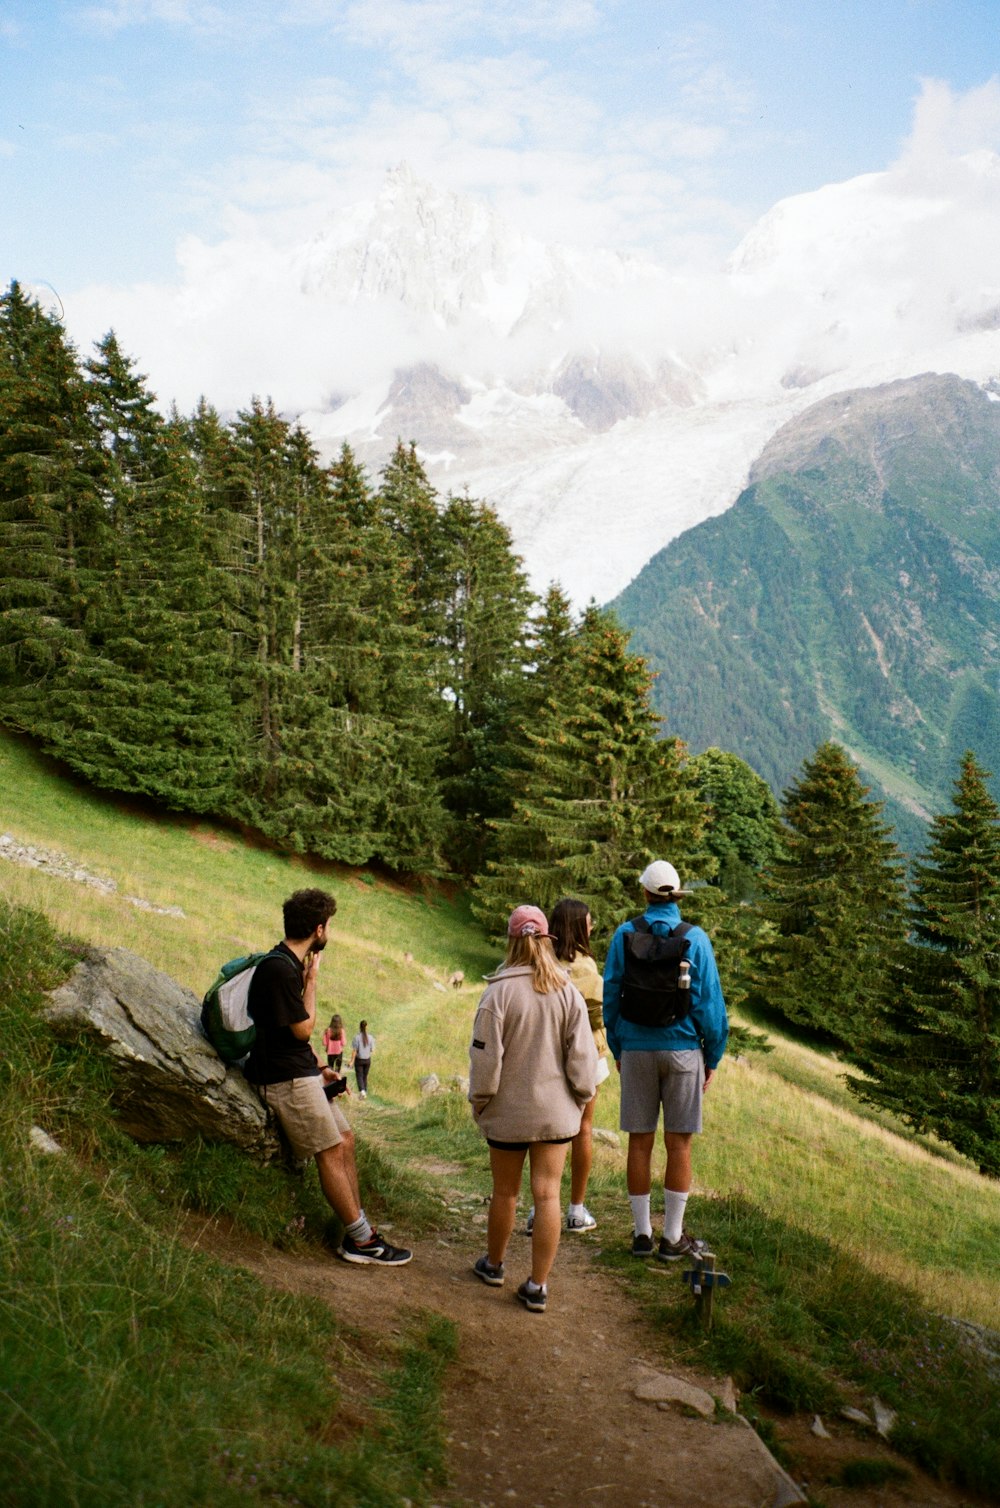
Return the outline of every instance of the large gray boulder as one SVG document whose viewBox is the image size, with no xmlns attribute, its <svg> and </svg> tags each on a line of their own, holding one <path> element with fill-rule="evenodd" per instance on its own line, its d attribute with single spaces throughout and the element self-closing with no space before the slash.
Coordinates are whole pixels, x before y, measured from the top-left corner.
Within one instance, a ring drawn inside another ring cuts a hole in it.
<svg viewBox="0 0 1000 1508">
<path fill-rule="evenodd" d="M 139 1142 L 166 1143 L 198 1138 L 232 1143 L 263 1161 L 282 1155 L 278 1137 L 256 1095 L 238 1068 L 227 1068 L 205 1038 L 200 1027 L 200 1003 L 194 994 L 132 952 L 119 948 L 93 951 L 51 996 L 45 1013 L 57 1034 L 74 1037 L 82 1035 L 97 1043 L 115 1064 L 113 1100 L 123 1128 Z"/>
</svg>

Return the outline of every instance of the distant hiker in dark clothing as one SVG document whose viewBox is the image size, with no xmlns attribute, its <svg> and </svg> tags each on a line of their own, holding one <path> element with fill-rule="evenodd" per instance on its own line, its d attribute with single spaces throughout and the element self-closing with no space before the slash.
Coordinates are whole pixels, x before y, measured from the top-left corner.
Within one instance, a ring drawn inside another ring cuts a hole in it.
<svg viewBox="0 0 1000 1508">
<path fill-rule="evenodd" d="M 375 1047 L 375 1037 L 368 1033 L 366 1020 L 361 1020 L 359 1030 L 352 1040 L 352 1055 L 348 1067 L 354 1067 L 359 1095 L 364 1100 L 367 1096 L 367 1089 L 369 1070 Z"/>
<path fill-rule="evenodd" d="M 635 932 L 667 938 L 682 924 L 677 899 L 684 895 L 676 869 L 664 860 L 650 864 L 639 879 L 647 902 L 644 916 L 624 923 L 614 934 L 605 966 L 603 1012 L 609 1046 L 621 1075 L 620 1128 L 629 1134 L 627 1180 L 634 1227 L 632 1255 L 644 1258 L 654 1255 L 650 1209 L 651 1163 L 661 1105 L 667 1158 L 664 1179 L 664 1225 L 656 1256 L 665 1262 L 696 1254 L 706 1246 L 682 1229 L 691 1180 L 692 1135 L 702 1130 L 702 1098 L 725 1051 L 728 1032 L 727 1014 L 711 942 L 701 927 L 686 928 L 688 1013 L 666 1024 L 644 1024 L 634 1018 L 644 1012 L 622 997 Z"/>
<path fill-rule="evenodd" d="M 257 1031 L 245 1069 L 247 1079 L 254 1084 L 263 1102 L 275 1112 L 296 1157 L 303 1161 L 315 1158 L 324 1196 L 346 1228 L 336 1254 L 348 1262 L 396 1266 L 410 1262 L 412 1252 L 392 1246 L 375 1232 L 362 1209 L 354 1151 L 354 1136 L 342 1111 L 324 1092 L 325 1074 L 309 1041 L 315 1027 L 317 982 L 321 954 L 328 942 L 328 923 L 336 908 L 335 897 L 315 888 L 295 892 L 283 905 L 285 937 L 257 967 L 249 988 L 248 1009 Z"/>
</svg>

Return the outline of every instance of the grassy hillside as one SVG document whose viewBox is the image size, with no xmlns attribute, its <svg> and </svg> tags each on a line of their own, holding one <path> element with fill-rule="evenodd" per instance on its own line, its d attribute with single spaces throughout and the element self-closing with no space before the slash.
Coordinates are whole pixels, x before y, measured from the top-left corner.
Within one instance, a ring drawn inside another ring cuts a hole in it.
<svg viewBox="0 0 1000 1508">
<path fill-rule="evenodd" d="M 764 1060 L 728 1061 L 712 1086 L 696 1157 L 697 1193 L 689 1223 L 716 1241 L 737 1279 L 726 1306 L 733 1325 L 720 1326 L 710 1353 L 683 1328 L 690 1302 L 621 1257 L 631 1233 L 621 1152 L 600 1146 L 589 1201 L 599 1214 L 609 1266 L 633 1282 L 675 1351 L 694 1344 L 703 1362 L 731 1369 L 747 1392 L 783 1407 L 830 1408 L 846 1382 L 907 1400 L 910 1453 L 973 1484 L 984 1481 L 998 1390 L 931 1319 L 942 1313 L 1000 1330 L 996 1254 L 1000 1247 L 1000 1188 L 950 1152 L 903 1137 L 886 1122 L 861 1115 L 845 1091 L 836 1061 L 776 1035 L 776 1050 Z M 378 877 L 281 856 L 202 823 L 152 816 L 79 789 L 16 741 L 0 737 L 0 835 L 67 855 L 77 868 L 117 882 L 114 895 L 0 859 L 0 900 L 43 912 L 63 936 L 132 947 L 200 993 L 222 959 L 277 938 L 282 897 L 301 883 L 325 883 L 339 898 L 334 940 L 320 974 L 320 1017 L 340 1008 L 351 1027 L 365 1014 L 380 1040 L 368 1103 L 356 1107 L 372 1211 L 417 1240 L 448 1219 L 423 1170 L 435 1158 L 460 1167 L 471 1209 L 488 1187 L 486 1158 L 460 1095 L 421 1098 L 418 1080 L 428 1070 L 444 1079 L 463 1070 L 480 975 L 498 960 L 470 922 L 463 897 L 408 893 Z M 311 1173 L 287 1187 L 236 1158 L 203 1149 L 138 1152 L 106 1126 L 107 1087 L 99 1064 L 83 1068 L 45 1047 L 42 1028 L 21 1022 L 19 989 L 9 1009 L 30 1050 L 7 1046 L 5 1073 L 20 1075 L 2 1141 L 12 1168 L 6 1219 L 29 1223 L 10 1250 L 43 1237 L 47 1276 L 0 1305 L 0 1341 L 30 1306 L 29 1330 L 42 1336 L 53 1323 L 67 1348 L 93 1309 L 72 1274 L 88 1243 L 73 1237 L 110 1219 L 117 1247 L 98 1241 L 89 1283 L 103 1293 L 117 1264 L 131 1273 L 124 1310 L 109 1311 L 92 1359 L 46 1376 L 46 1387 L 79 1388 L 103 1344 L 115 1355 L 152 1304 L 154 1364 L 154 1434 L 184 1389 L 211 1385 L 198 1360 L 203 1350 L 177 1284 L 180 1273 L 223 1350 L 217 1382 L 260 1342 L 240 1337 L 225 1279 L 204 1271 L 170 1236 L 183 1205 L 230 1213 L 274 1240 L 321 1239 L 326 1216 Z M 99 1157 L 92 1179 L 37 1165 L 23 1147 L 24 1129 L 38 1113 L 80 1153 Z M 38 964 L 37 989 L 72 963 L 62 943 L 7 937 L 6 968 Z M 163 1444 L 162 1471 L 181 1470 L 181 1487 L 163 1502 L 201 1501 L 217 1475 L 208 1458 L 181 1466 L 182 1446 Z M 139 1386 L 125 1365 L 93 1405 L 121 1416 L 121 1449 L 131 1460 L 128 1422 L 138 1408 Z M 417 1349 L 446 1364 L 447 1343 L 426 1318 Z M 598 1100 L 597 1126 L 618 1126 L 615 1076 Z M 289 1334 L 307 1349 L 325 1344 L 293 1306 Z M 990 1386 L 993 1401 L 955 1410 L 956 1391 Z M 421 1501 L 402 1452 L 393 1491 Z M 136 908 L 127 896 L 183 910 L 183 917 Z M 267 1351 L 260 1363 L 271 1371 L 292 1365 L 287 1356 Z M 336 1405 L 328 1387 L 309 1416 Z M 468 982 L 456 992 L 445 981 L 458 968 Z M 30 1501 L 103 1501 L 100 1496 L 58 1497 Z M 136 1492 L 106 1501 L 162 1501 Z M 928 1346 L 937 1372 L 919 1375 Z M 145 1221 L 158 1223 L 158 1242 L 142 1235 Z M 53 1472 L 73 1445 L 61 1439 Z M 136 1459 L 135 1482 L 148 1481 Z"/>
<path fill-rule="evenodd" d="M 372 876 L 269 853 L 202 823 L 143 815 L 61 780 L 22 744 L 0 738 L 0 830 L 22 841 L 61 850 L 87 869 L 117 882 L 118 894 L 104 896 L 79 884 L 0 861 L 0 894 L 43 911 L 58 930 L 88 942 L 129 946 L 201 994 L 223 958 L 271 944 L 280 934 L 280 901 L 292 888 L 311 881 L 329 886 L 339 898 L 334 935 L 320 975 L 320 1021 L 339 1008 L 352 1030 L 364 1015 L 380 1040 L 372 1097 L 396 1105 L 417 1105 L 421 1075 L 435 1071 L 442 1079 L 466 1069 L 469 1027 L 481 977 L 498 958 L 469 920 L 463 896 L 413 895 Z M 743 1192 L 789 1220 L 851 1247 L 876 1269 L 905 1279 L 940 1310 L 1000 1329 L 1000 1290 L 995 1280 L 995 1256 L 1000 1247 L 1000 1185 L 985 1180 L 955 1154 L 898 1135 L 887 1122 L 859 1114 L 844 1088 L 836 1061 L 776 1035 L 777 1050 L 762 1060 L 729 1061 L 710 1092 L 710 1130 L 698 1146 L 697 1172 L 703 1187 L 722 1194 Z M 597 1125 L 617 1127 L 617 1098 L 613 1079 L 599 1100 Z M 184 909 L 184 919 L 137 910 L 125 895 Z M 448 976 L 459 968 L 467 975 L 462 992 L 446 989 Z"/>
<path fill-rule="evenodd" d="M 833 736 L 848 748 L 887 796 L 905 846 L 921 842 L 920 815 L 943 809 L 961 753 L 970 746 L 990 769 L 1000 740 L 1000 603 L 997 516 L 1000 499 L 1000 407 L 974 384 L 947 376 L 927 376 L 818 403 L 779 432 L 753 469 L 750 485 L 730 511 L 687 532 L 656 555 L 614 605 L 634 633 L 633 643 L 661 673 L 654 695 L 668 727 L 698 751 L 713 744 L 741 754 L 780 791 L 822 740 Z"/>
</svg>

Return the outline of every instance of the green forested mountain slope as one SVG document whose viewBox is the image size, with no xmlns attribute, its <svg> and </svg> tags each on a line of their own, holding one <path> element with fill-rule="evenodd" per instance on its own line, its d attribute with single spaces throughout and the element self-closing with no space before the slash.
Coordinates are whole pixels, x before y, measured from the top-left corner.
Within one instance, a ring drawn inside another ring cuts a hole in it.
<svg viewBox="0 0 1000 1508">
<path fill-rule="evenodd" d="M 780 789 L 820 741 L 831 736 L 845 744 L 890 799 L 890 812 L 910 842 L 920 834 L 919 816 L 941 807 L 962 751 L 970 746 L 991 770 L 1000 768 L 1000 404 L 975 384 L 950 376 L 929 375 L 826 399 L 781 430 L 763 453 L 734 508 L 682 535 L 657 554 L 613 606 L 634 632 L 633 644 L 660 673 L 654 694 L 669 731 L 686 739 L 694 752 L 714 744 L 739 753 Z"/>
</svg>

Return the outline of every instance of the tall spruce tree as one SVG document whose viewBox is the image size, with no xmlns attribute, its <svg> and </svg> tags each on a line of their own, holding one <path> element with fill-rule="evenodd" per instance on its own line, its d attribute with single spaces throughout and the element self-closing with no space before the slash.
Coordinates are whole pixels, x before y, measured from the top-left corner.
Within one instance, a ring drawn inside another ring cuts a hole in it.
<svg viewBox="0 0 1000 1508">
<path fill-rule="evenodd" d="M 232 716 L 225 676 L 229 648 L 216 618 L 215 586 L 206 567 L 206 535 L 192 462 L 183 435 L 155 412 L 155 399 L 112 333 L 105 337 L 88 365 L 87 400 L 102 453 L 101 496 L 110 530 L 103 565 L 102 591 L 88 613 L 86 628 L 88 652 L 67 677 L 67 700 L 72 714 L 72 766 L 97 786 L 149 795 L 175 809 L 222 813 L 232 784 Z"/>
<path fill-rule="evenodd" d="M 773 926 L 756 947 L 747 994 L 750 1006 L 779 1012 L 791 1021 L 822 1033 L 850 1050 L 858 1045 L 881 1006 L 888 967 L 903 940 L 903 870 L 890 828 L 881 820 L 882 804 L 867 800 L 870 789 L 862 784 L 856 767 L 836 742 L 821 745 L 783 797 L 782 852 L 762 874 L 763 913 Z"/>
<path fill-rule="evenodd" d="M 300 600 L 303 493 L 309 482 L 290 444 L 291 428 L 272 406 L 255 397 L 248 408 L 239 412 L 231 428 L 230 505 L 243 521 L 247 550 L 242 573 L 242 607 L 250 696 L 248 739 L 241 761 L 240 782 L 243 797 L 238 815 L 272 836 L 287 837 L 295 847 L 294 795 L 287 784 L 290 778 L 294 787 L 303 772 L 298 754 L 283 739 L 286 694 L 294 699 L 296 688 L 288 685 L 294 662 Z"/>
<path fill-rule="evenodd" d="M 1000 809 L 986 788 L 987 773 L 967 751 L 955 785 L 952 810 L 932 819 L 926 851 L 916 868 L 911 900 L 912 931 L 891 977 L 885 1014 L 873 1018 L 853 1060 L 868 1076 L 848 1079 L 851 1089 L 864 1101 L 893 1111 L 920 1132 L 931 1131 L 972 1159 L 983 1173 L 1000 1177 Z"/>
<path fill-rule="evenodd" d="M 637 876 L 650 858 L 668 855 L 687 879 L 707 876 L 715 867 L 699 847 L 705 814 L 682 761 L 682 747 L 677 739 L 659 738 L 659 719 L 648 702 L 652 677 L 642 657 L 628 649 L 628 635 L 609 612 L 590 605 L 574 635 L 572 653 L 526 730 L 519 768 L 512 771 L 512 816 L 495 823 L 498 851 L 477 883 L 476 913 L 496 932 L 512 905 L 527 899 L 548 908 L 562 894 L 572 894 L 588 902 L 598 932 L 605 932 L 636 907 Z"/>
<path fill-rule="evenodd" d="M 506 774 L 511 764 L 511 746 L 523 699 L 528 617 L 532 599 L 520 560 L 514 554 L 509 531 L 490 507 L 466 497 L 450 497 L 440 518 L 445 544 L 440 556 L 449 568 L 443 619 L 445 681 L 441 691 L 450 713 L 448 741 L 441 769 L 441 788 L 453 822 L 449 854 L 458 871 L 471 875 L 481 866 L 489 822 L 508 810 Z"/>
<path fill-rule="evenodd" d="M 87 409 L 85 384 L 75 352 L 57 321 L 44 313 L 14 282 L 0 300 L 0 680 L 3 721 L 38 737 L 49 751 L 67 757 L 72 751 L 72 707 L 67 702 L 67 676 L 88 658 L 87 625 L 103 590 L 110 528 L 101 492 L 103 460 L 99 439 Z"/>
<path fill-rule="evenodd" d="M 440 750 L 438 703 L 427 668 L 428 656 L 422 633 L 408 619 L 409 592 L 404 561 L 362 469 L 346 445 L 306 514 L 302 582 L 302 671 L 310 688 L 314 720 L 308 736 L 324 748 L 316 760 L 311 844 L 317 851 L 358 864 L 375 858 L 397 869 L 435 871 L 440 867 L 443 819 L 434 774 Z"/>
</svg>

